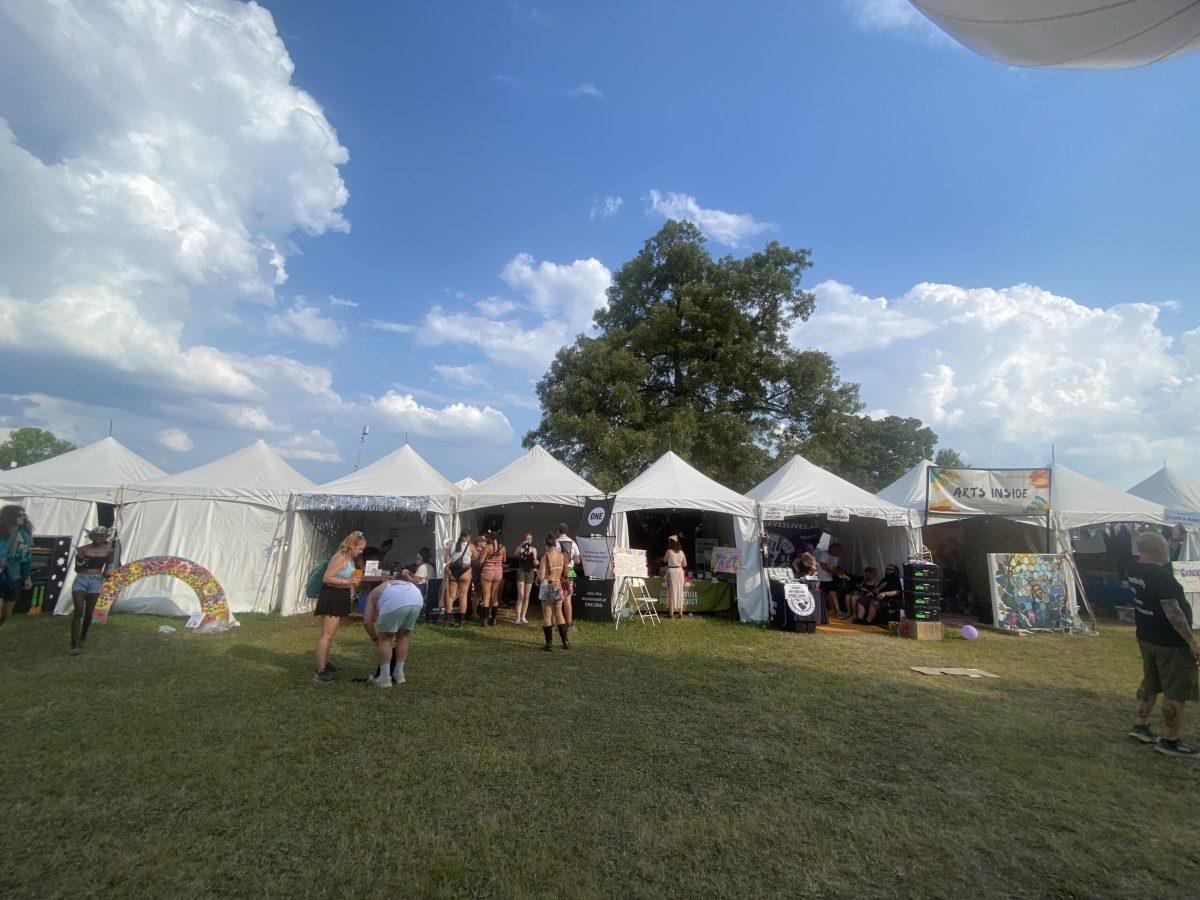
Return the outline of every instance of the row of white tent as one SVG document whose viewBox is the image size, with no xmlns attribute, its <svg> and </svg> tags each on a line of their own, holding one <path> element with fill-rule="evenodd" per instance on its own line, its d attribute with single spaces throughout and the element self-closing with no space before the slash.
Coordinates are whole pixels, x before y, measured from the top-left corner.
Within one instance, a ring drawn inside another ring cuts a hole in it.
<svg viewBox="0 0 1200 900">
<path fill-rule="evenodd" d="M 302 612 L 312 607 L 302 593 L 306 576 L 346 532 L 355 528 L 396 537 L 398 555 L 410 560 L 420 547 L 430 547 L 440 573 L 442 547 L 462 528 L 479 531 L 488 513 L 503 510 L 505 534 L 543 534 L 561 520 L 573 525 L 585 500 L 603 493 L 537 446 L 485 481 L 451 483 L 407 444 L 372 464 L 317 487 L 261 441 L 211 463 L 169 476 L 110 437 L 58 457 L 0 474 L 0 496 L 27 506 L 40 534 L 78 536 L 97 521 L 97 503 L 117 509 L 126 560 L 163 555 L 183 556 L 207 566 L 223 585 L 234 612 L 261 611 Z M 617 546 L 629 546 L 628 513 L 647 510 L 698 510 L 721 522 L 719 537 L 740 550 L 743 563 L 738 575 L 739 612 L 744 619 L 761 620 L 767 616 L 767 592 L 760 565 L 759 538 L 765 509 L 786 516 L 826 516 L 835 509 L 850 513 L 850 523 L 826 527 L 845 541 L 852 567 L 905 559 L 921 546 L 928 461 L 920 464 L 876 496 L 796 456 L 745 496 L 722 486 L 669 452 L 615 494 L 613 535 Z M 1200 485 L 1166 469 L 1134 489 L 1144 496 L 1121 492 L 1055 463 L 1052 473 L 1054 508 L 1048 530 L 1058 547 L 1069 547 L 1068 529 L 1108 522 L 1164 523 L 1171 509 L 1200 517 Z M 157 579 L 129 586 L 119 605 L 126 610 L 174 614 L 195 611 L 198 602 L 184 584 Z M 1020 525 L 1046 529 L 1046 519 L 1016 520 Z"/>
</svg>

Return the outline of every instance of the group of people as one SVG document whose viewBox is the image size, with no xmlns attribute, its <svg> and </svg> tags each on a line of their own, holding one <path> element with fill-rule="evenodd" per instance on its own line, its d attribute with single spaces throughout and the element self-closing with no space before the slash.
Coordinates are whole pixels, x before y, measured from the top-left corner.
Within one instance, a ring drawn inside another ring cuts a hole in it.
<svg viewBox="0 0 1200 900">
<path fill-rule="evenodd" d="M 899 567 L 894 564 L 886 564 L 881 578 L 875 566 L 866 566 L 861 577 L 850 573 L 842 565 L 842 546 L 834 541 L 825 551 L 801 551 L 794 556 L 791 565 L 793 573 L 797 578 L 817 578 L 828 609 L 838 619 L 848 619 L 857 624 L 885 624 L 891 613 L 902 604 L 903 590 Z"/>
</svg>

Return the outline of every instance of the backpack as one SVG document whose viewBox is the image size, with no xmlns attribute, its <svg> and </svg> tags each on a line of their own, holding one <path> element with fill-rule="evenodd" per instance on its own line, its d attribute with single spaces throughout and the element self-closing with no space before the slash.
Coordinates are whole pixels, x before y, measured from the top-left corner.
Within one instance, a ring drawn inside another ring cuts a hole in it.
<svg viewBox="0 0 1200 900">
<path fill-rule="evenodd" d="M 310 599 L 315 599 L 319 596 L 323 583 L 324 575 L 331 558 L 315 565 L 308 575 L 305 584 L 305 596 Z"/>
</svg>

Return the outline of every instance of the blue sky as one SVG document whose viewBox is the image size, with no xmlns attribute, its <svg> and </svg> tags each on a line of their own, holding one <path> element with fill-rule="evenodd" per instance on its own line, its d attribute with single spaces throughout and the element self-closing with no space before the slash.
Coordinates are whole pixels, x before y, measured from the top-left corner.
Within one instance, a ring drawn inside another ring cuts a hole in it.
<svg viewBox="0 0 1200 900">
<path fill-rule="evenodd" d="M 29 353 L 0 402 L 4 428 L 39 423 L 84 442 L 102 435 L 113 417 L 118 437 L 170 471 L 198 465 L 263 435 L 317 481 L 336 477 L 353 464 L 360 426 L 371 423 L 367 461 L 395 448 L 405 436 L 449 477 L 485 476 L 510 460 L 538 416 L 531 381 L 602 298 L 604 281 L 672 213 L 696 217 L 718 253 L 740 253 L 771 239 L 814 250 L 818 313 L 793 340 L 832 351 L 872 412 L 920 416 L 977 464 L 1042 464 L 1054 442 L 1062 461 L 1125 487 L 1162 464 L 1200 471 L 1193 414 L 1200 396 L 1200 256 L 1194 252 L 1200 184 L 1200 55 L 1126 72 L 1031 71 L 997 65 L 955 45 L 898 2 L 607 3 L 265 3 L 259 8 L 212 0 L 194 17 L 161 0 L 192 37 L 81 2 L 73 12 L 139 61 L 143 76 L 82 64 L 108 47 L 81 38 L 30 2 L 8 10 L 10 46 L 0 36 L 0 114 L 13 136 L 0 165 L 0 194 L 27 243 L 0 255 L 0 304 L 10 302 L 9 331 L 62 343 L 55 354 Z M 79 303 L 138 337 L 115 365 L 60 322 L 78 322 Z M 61 225 L 83 210 L 97 225 L 85 233 Z M 41 256 L 44 245 L 70 248 L 70 258 Z M 168 335 L 164 343 L 135 344 L 150 330 Z"/>
</svg>

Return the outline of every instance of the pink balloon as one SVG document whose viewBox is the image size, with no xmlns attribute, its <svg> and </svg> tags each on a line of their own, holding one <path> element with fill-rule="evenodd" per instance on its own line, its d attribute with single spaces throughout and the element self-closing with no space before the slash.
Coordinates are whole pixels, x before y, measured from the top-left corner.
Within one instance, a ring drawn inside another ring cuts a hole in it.
<svg viewBox="0 0 1200 900">
<path fill-rule="evenodd" d="M 968 640 L 974 640 L 978 638 L 979 634 L 978 630 L 973 625 L 967 624 L 961 627 L 961 631 L 962 637 Z"/>
</svg>

